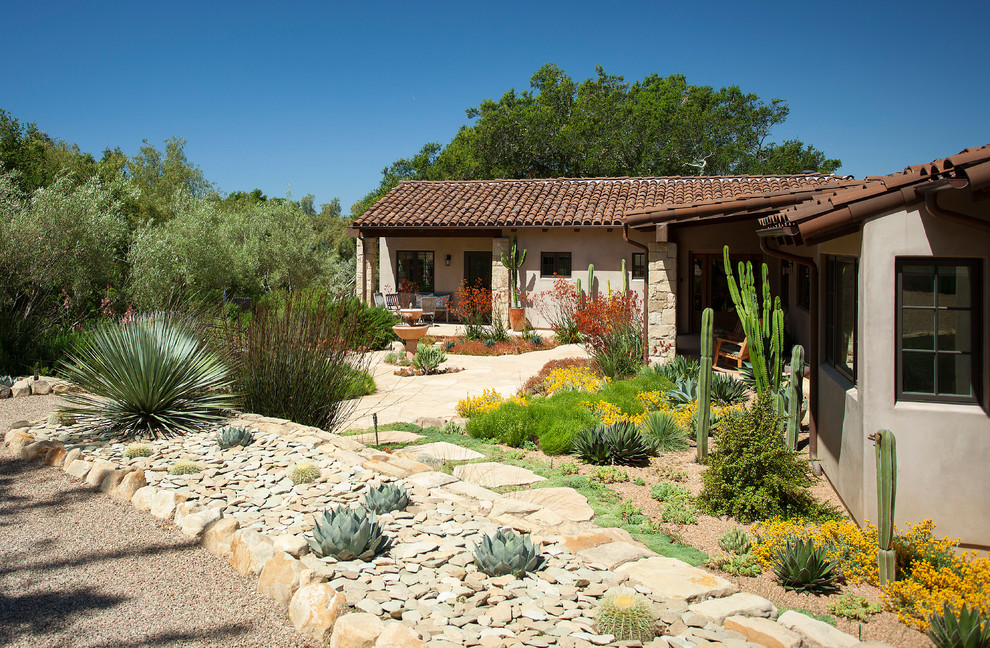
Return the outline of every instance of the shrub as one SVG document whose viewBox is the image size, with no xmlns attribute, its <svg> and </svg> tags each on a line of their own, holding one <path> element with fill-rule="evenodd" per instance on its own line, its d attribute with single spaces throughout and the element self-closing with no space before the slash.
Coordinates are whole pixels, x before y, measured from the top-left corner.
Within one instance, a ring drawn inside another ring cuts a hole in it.
<svg viewBox="0 0 990 648">
<path fill-rule="evenodd" d="M 290 471 L 288 476 L 295 485 L 311 483 L 317 480 L 321 474 L 320 468 L 308 460 L 294 465 Z"/>
<path fill-rule="evenodd" d="M 423 372 L 424 376 L 436 373 L 440 365 L 446 361 L 446 355 L 441 348 L 433 346 L 428 346 L 420 345 L 412 361 L 413 366 Z"/>
<path fill-rule="evenodd" d="M 603 379 L 586 365 L 579 365 L 565 368 L 555 368 L 550 371 L 543 382 L 541 391 L 547 395 L 551 395 L 565 391 L 581 391 L 587 393 L 597 393 L 608 383 L 608 378 Z"/>
<path fill-rule="evenodd" d="M 697 513 L 692 496 L 687 488 L 668 482 L 661 482 L 653 486 L 651 490 L 651 497 L 666 504 L 661 514 L 661 521 L 677 524 L 694 524 L 698 522 Z"/>
<path fill-rule="evenodd" d="M 629 376 L 637 373 L 644 363 L 642 313 L 636 292 L 628 292 L 608 295 L 600 293 L 586 298 L 580 304 L 574 316 L 584 344 L 604 375 L 612 378 Z"/>
<path fill-rule="evenodd" d="M 643 435 L 652 442 L 658 452 L 668 452 L 682 450 L 688 447 L 687 433 L 669 413 L 656 411 L 647 413 L 640 428 Z"/>
<path fill-rule="evenodd" d="M 521 446 L 527 439 L 536 438 L 537 432 L 529 415 L 526 407 L 510 402 L 502 405 L 496 409 L 476 414 L 471 417 L 467 424 L 467 433 L 474 438 L 493 439 L 501 443 L 515 447 Z"/>
<path fill-rule="evenodd" d="M 153 455 L 154 451 L 152 447 L 146 444 L 135 443 L 126 447 L 123 454 L 124 458 L 131 459 L 141 457 L 148 457 Z"/>
<path fill-rule="evenodd" d="M 715 515 L 729 514 L 741 522 L 778 517 L 801 517 L 817 519 L 834 515 L 834 510 L 819 503 L 809 494 L 809 488 L 814 482 L 810 462 L 800 458 L 786 447 L 780 432 L 781 419 L 774 409 L 771 397 L 762 394 L 756 403 L 741 414 L 729 414 L 716 433 L 716 449 L 709 457 L 708 467 L 703 475 L 704 488 L 699 498 L 703 510 Z"/>
<path fill-rule="evenodd" d="M 451 310 L 456 317 L 465 325 L 465 337 L 471 340 L 480 340 L 484 338 L 484 323 L 490 320 L 492 312 L 492 298 L 491 291 L 484 287 L 479 279 L 476 285 L 472 287 L 465 282 L 460 285 L 454 294 L 454 306 Z"/>
<path fill-rule="evenodd" d="M 264 304 L 256 306 L 249 321 L 226 322 L 223 339 L 226 352 L 233 362 L 236 390 L 243 395 L 245 410 L 334 431 L 344 420 L 355 403 L 347 401 L 368 388 L 366 369 L 371 354 L 358 354 L 351 351 L 361 337 L 360 322 L 352 313 L 339 320 L 334 314 L 334 301 L 324 296 L 291 292 L 277 309 Z"/>
<path fill-rule="evenodd" d="M 227 392 L 231 382 L 227 370 L 216 355 L 198 338 L 192 320 L 183 316 L 165 314 L 154 317 L 140 317 L 125 325 L 107 323 L 93 330 L 63 365 L 64 375 L 84 391 L 65 395 L 72 407 L 64 408 L 92 429 L 125 438 L 132 438 L 144 435 L 167 436 L 194 431 L 221 421 L 224 417 L 223 410 L 234 402 Z"/>
<path fill-rule="evenodd" d="M 578 464 L 574 462 L 564 462 L 559 465 L 560 470 L 563 475 L 573 475 L 578 474 L 579 470 Z"/>
<path fill-rule="evenodd" d="M 774 570 L 777 580 L 785 589 L 815 593 L 830 593 L 836 590 L 840 572 L 838 564 L 828 556 L 825 548 L 815 546 L 812 541 L 801 538 L 789 538 L 785 546 L 777 551 L 774 561 Z"/>
<path fill-rule="evenodd" d="M 572 452 L 588 463 L 599 465 L 610 464 L 632 466 L 640 466 L 648 463 L 653 450 L 648 440 L 630 423 L 617 423 L 609 425 L 599 425 L 582 430 L 572 441 Z"/>
<path fill-rule="evenodd" d="M 186 475 L 198 473 L 202 470 L 199 464 L 193 461 L 181 460 L 174 463 L 168 472 L 172 475 Z"/>
<path fill-rule="evenodd" d="M 350 343 L 353 349 L 367 348 L 377 350 L 386 348 L 390 343 L 399 339 L 391 328 L 398 323 L 396 317 L 385 308 L 373 306 L 356 297 L 351 297 L 329 302 L 330 317 L 346 321 L 354 320 L 356 333 Z"/>
<path fill-rule="evenodd" d="M 686 487 L 677 485 L 669 482 L 661 482 L 653 485 L 651 489 L 651 497 L 662 502 L 667 502 L 676 499 L 685 499 L 690 498 L 690 491 Z"/>
<path fill-rule="evenodd" d="M 534 301 L 539 312 L 549 324 L 560 344 L 568 344 L 580 342 L 580 334 L 573 316 L 578 308 L 580 300 L 575 287 L 567 279 L 558 276 L 554 278 L 553 289 L 534 296 Z"/>
</svg>

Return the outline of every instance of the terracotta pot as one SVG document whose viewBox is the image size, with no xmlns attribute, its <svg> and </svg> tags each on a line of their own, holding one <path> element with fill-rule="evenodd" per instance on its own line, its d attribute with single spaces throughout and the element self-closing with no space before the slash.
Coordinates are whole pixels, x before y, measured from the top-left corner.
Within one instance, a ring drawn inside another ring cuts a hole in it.
<svg viewBox="0 0 990 648">
<path fill-rule="evenodd" d="M 523 330 L 525 323 L 525 308 L 515 308 L 509 307 L 509 321 L 512 331 L 519 332 Z"/>
</svg>

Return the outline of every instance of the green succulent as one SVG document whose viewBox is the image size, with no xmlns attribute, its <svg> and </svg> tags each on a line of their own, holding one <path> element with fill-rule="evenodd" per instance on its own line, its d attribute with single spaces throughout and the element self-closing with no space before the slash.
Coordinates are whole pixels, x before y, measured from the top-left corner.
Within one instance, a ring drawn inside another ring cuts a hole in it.
<svg viewBox="0 0 990 648">
<path fill-rule="evenodd" d="M 749 553 L 751 549 L 751 541 L 747 532 L 743 529 L 739 527 L 732 527 L 724 532 L 718 539 L 718 543 L 721 548 L 728 552 L 740 555 Z"/>
<path fill-rule="evenodd" d="M 392 546 L 392 539 L 386 535 L 375 514 L 364 508 L 352 509 L 340 506 L 315 516 L 315 524 L 311 537 L 307 537 L 307 542 L 317 556 L 335 558 L 339 560 L 358 560 L 369 561 L 378 555 L 388 551 Z"/>
<path fill-rule="evenodd" d="M 760 575 L 763 570 L 761 565 L 756 557 L 751 553 L 736 555 L 724 555 L 711 559 L 708 563 L 709 566 L 716 568 L 733 575 L 740 576 L 754 577 Z"/>
<path fill-rule="evenodd" d="M 198 473 L 202 470 L 198 463 L 192 461 L 180 460 L 173 464 L 169 471 L 170 475 L 186 475 Z"/>
<path fill-rule="evenodd" d="M 829 612 L 835 615 L 864 622 L 868 622 L 870 616 L 882 612 L 882 607 L 878 604 L 869 602 L 866 598 L 849 593 L 847 593 L 828 603 L 827 607 Z"/>
<path fill-rule="evenodd" d="M 72 414 L 61 410 L 56 410 L 49 415 L 48 421 L 48 425 L 69 426 L 75 425 L 77 419 Z"/>
<path fill-rule="evenodd" d="M 837 582 L 840 575 L 838 564 L 826 555 L 826 547 L 816 547 L 810 539 L 792 538 L 787 540 L 786 545 L 778 550 L 774 560 L 774 567 L 777 580 L 785 589 L 815 593 L 825 593 L 834 592 L 838 587 Z"/>
<path fill-rule="evenodd" d="M 12 387 L 15 381 L 13 377 L 9 375 L 0 376 L 0 385 L 8 387 Z"/>
<path fill-rule="evenodd" d="M 513 574 L 520 578 L 529 572 L 538 571 L 544 567 L 546 559 L 533 544 L 528 535 L 521 535 L 510 529 L 501 529 L 492 534 L 482 537 L 475 550 L 475 563 L 479 569 L 490 576 Z"/>
<path fill-rule="evenodd" d="M 228 449 L 238 445 L 247 447 L 253 440 L 253 434 L 248 428 L 241 426 L 228 426 L 221 429 L 215 437 L 220 448 L 224 449 Z"/>
<path fill-rule="evenodd" d="M 447 421 L 440 430 L 441 433 L 446 434 L 463 434 L 463 428 L 454 421 Z"/>
<path fill-rule="evenodd" d="M 745 402 L 746 398 L 747 386 L 743 381 L 727 373 L 715 372 L 712 374 L 711 389 L 711 397 L 713 404 L 724 405 L 732 405 Z"/>
<path fill-rule="evenodd" d="M 436 373 L 440 365 L 447 360 L 446 355 L 440 347 L 423 345 L 418 347 L 417 351 L 411 362 L 415 368 L 421 370 L 423 374 L 428 375 Z"/>
<path fill-rule="evenodd" d="M 580 457 L 583 461 L 596 465 L 610 464 L 628 466 L 640 466 L 649 464 L 649 457 L 655 453 L 653 445 L 631 422 L 619 422 L 608 425 L 597 425 L 583 430 L 575 436 L 572 442 L 572 453 Z"/>
<path fill-rule="evenodd" d="M 697 392 L 698 386 L 697 380 L 692 378 L 678 379 L 675 387 L 666 394 L 668 402 L 675 406 L 686 405 L 697 400 L 698 396 Z"/>
<path fill-rule="evenodd" d="M 682 450 L 688 447 L 687 435 L 670 413 L 655 411 L 648 413 L 641 424 L 641 433 L 652 442 L 657 451 L 668 452 Z"/>
<path fill-rule="evenodd" d="M 137 443 L 136 444 L 132 444 L 126 447 L 123 454 L 124 458 L 131 459 L 141 457 L 150 457 L 154 452 L 153 448 L 147 444 Z"/>
<path fill-rule="evenodd" d="M 933 613 L 929 618 L 930 625 L 927 634 L 937 648 L 990 648 L 990 619 L 976 608 L 970 608 L 964 605 L 957 610 L 952 607 L 946 602 L 941 613 Z"/>
<path fill-rule="evenodd" d="M 604 596 L 598 606 L 595 618 L 595 629 L 600 634 L 610 634 L 620 641 L 639 641 L 645 645 L 653 640 L 656 635 L 656 619 L 651 605 L 643 596 L 628 588 L 619 588 Z"/>
<path fill-rule="evenodd" d="M 365 497 L 365 506 L 368 510 L 380 514 L 388 513 L 397 510 L 404 510 L 409 504 L 410 500 L 408 492 L 402 485 L 393 482 L 383 484 L 377 487 L 370 488 Z"/>
<path fill-rule="evenodd" d="M 288 475 L 291 481 L 295 484 L 305 484 L 315 482 L 320 476 L 321 472 L 318 466 L 309 461 L 304 461 L 293 466 Z"/>
</svg>

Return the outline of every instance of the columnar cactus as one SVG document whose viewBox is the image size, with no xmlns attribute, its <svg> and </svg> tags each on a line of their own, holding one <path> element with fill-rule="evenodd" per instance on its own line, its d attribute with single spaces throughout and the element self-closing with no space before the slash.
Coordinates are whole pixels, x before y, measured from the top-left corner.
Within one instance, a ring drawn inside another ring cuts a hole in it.
<svg viewBox="0 0 990 648">
<path fill-rule="evenodd" d="M 785 418 L 786 434 L 785 438 L 787 447 L 792 450 L 796 450 L 801 421 L 801 406 L 803 395 L 803 369 L 804 351 L 802 345 L 796 345 L 792 348 L 791 369 L 787 386 L 787 396 Z"/>
<path fill-rule="evenodd" d="M 701 352 L 698 385 L 698 401 L 696 425 L 697 443 L 697 461 L 702 464 L 707 458 L 707 450 L 710 421 L 710 404 L 711 394 L 713 339 L 713 312 L 712 308 L 706 308 L 702 314 L 701 337 Z"/>
<path fill-rule="evenodd" d="M 876 452 L 877 474 L 878 522 L 877 526 L 879 551 L 878 556 L 880 583 L 881 588 L 895 579 L 896 555 L 891 546 L 894 529 L 894 514 L 896 494 L 896 441 L 892 431 L 881 429 L 873 437 Z"/>
<path fill-rule="evenodd" d="M 749 345 L 750 360 L 758 392 L 779 393 L 782 368 L 783 330 L 783 314 L 778 296 L 771 301 L 768 265 L 762 264 L 762 308 L 759 300 L 751 262 L 740 262 L 738 267 L 739 275 L 738 285 L 732 270 L 728 245 L 723 248 L 723 260 L 730 293 Z M 769 350 L 769 363 L 767 356 Z"/>
<path fill-rule="evenodd" d="M 628 293 L 629 287 L 627 271 L 626 259 L 622 257 L 621 262 L 622 284 L 621 282 L 622 290 L 622 294 L 624 295 Z"/>
<path fill-rule="evenodd" d="M 589 297 L 594 297 L 594 265 L 589 263 L 588 270 L 588 293 Z"/>
<path fill-rule="evenodd" d="M 520 308 L 519 287 L 519 269 L 525 261 L 527 250 L 523 249 L 520 255 L 517 250 L 517 237 L 514 235 L 512 246 L 511 253 L 508 257 L 505 253 L 501 253 L 501 262 L 510 272 L 512 282 L 511 287 L 512 300 L 514 308 Z"/>
</svg>

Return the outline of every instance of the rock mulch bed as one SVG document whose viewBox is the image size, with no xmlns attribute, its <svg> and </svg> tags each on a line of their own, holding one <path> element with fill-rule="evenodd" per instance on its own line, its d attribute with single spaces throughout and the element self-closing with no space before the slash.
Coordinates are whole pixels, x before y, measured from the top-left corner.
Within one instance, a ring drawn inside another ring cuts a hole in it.
<svg viewBox="0 0 990 648">
<path fill-rule="evenodd" d="M 74 390 L 72 386 L 60 379 L 43 376 L 27 376 L 14 379 L 12 385 L 0 384 L 0 399 L 13 398 L 18 398 L 35 395 L 64 394 Z"/>
<path fill-rule="evenodd" d="M 88 440 L 78 428 L 39 424 L 15 424 L 4 439 L 11 451 L 24 459 L 41 459 L 142 510 L 169 520 L 213 553 L 227 558 L 240 573 L 259 575 L 258 590 L 287 607 L 293 623 L 303 634 L 336 647 L 563 646 L 638 645 L 595 633 L 595 606 L 607 591 L 619 585 L 631 587 L 651 600 L 657 620 L 656 648 L 750 647 L 794 648 L 803 645 L 844 648 L 860 645 L 856 639 L 800 613 L 780 614 L 766 598 L 739 593 L 731 582 L 674 559 L 657 556 L 620 529 L 602 529 L 587 521 L 587 503 L 576 491 L 532 497 L 540 488 L 504 496 L 475 483 L 458 479 L 410 458 L 369 449 L 354 440 L 277 419 L 246 415 L 231 423 L 255 428 L 255 441 L 248 447 L 221 451 L 212 435 L 200 434 L 153 442 L 151 457 L 123 459 L 124 445 Z M 371 484 L 399 480 L 412 492 L 410 508 L 379 517 L 396 543 L 390 552 L 367 563 L 320 558 L 310 553 L 304 536 L 313 527 L 313 515 L 327 507 L 357 503 Z M 546 568 L 520 579 L 513 576 L 489 577 L 476 569 L 472 551 L 481 537 L 505 525 L 530 534 L 548 558 Z M 312 484 L 294 485 L 287 475 L 292 465 L 309 460 L 321 468 L 320 478 Z M 200 473 L 172 476 L 167 470 L 178 459 L 197 461 Z M 477 478 L 488 481 L 502 469 L 493 464 Z"/>
</svg>

